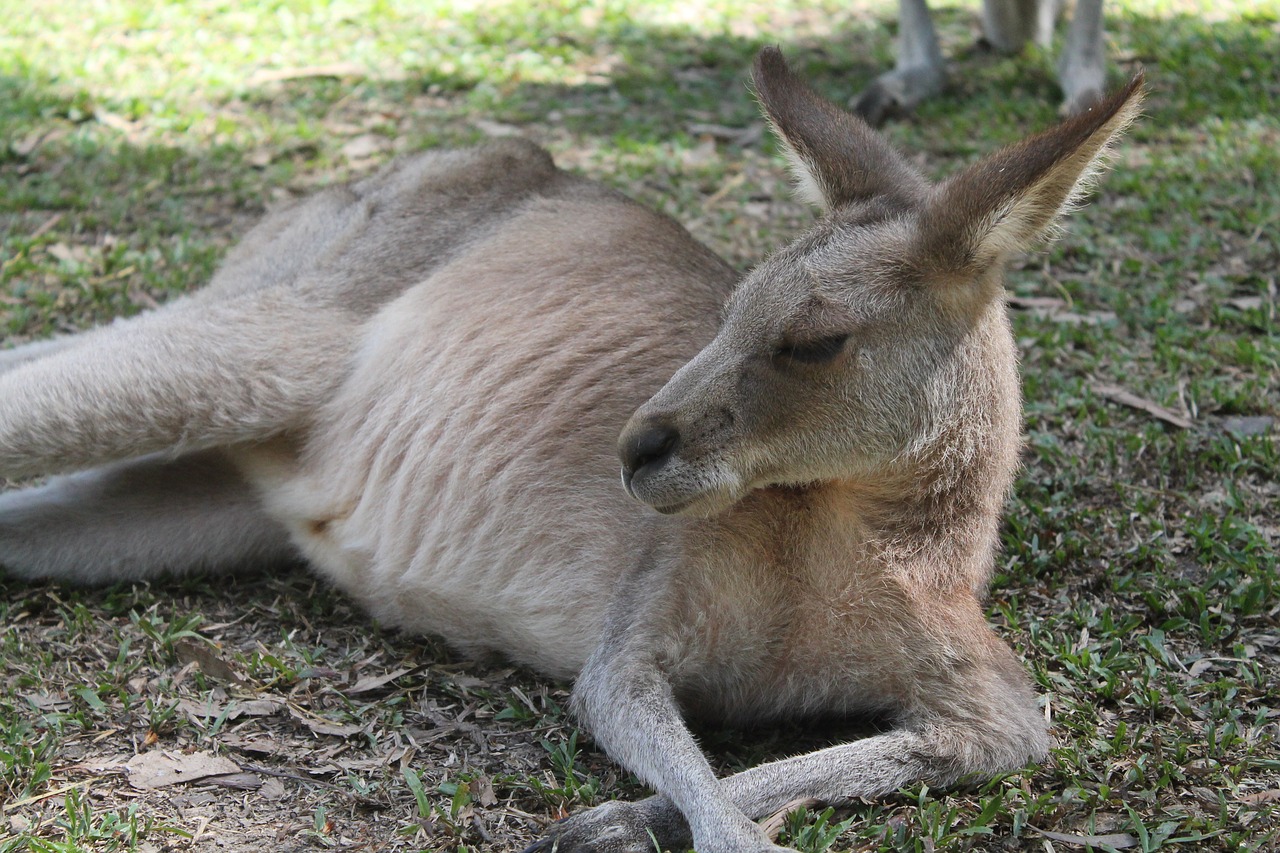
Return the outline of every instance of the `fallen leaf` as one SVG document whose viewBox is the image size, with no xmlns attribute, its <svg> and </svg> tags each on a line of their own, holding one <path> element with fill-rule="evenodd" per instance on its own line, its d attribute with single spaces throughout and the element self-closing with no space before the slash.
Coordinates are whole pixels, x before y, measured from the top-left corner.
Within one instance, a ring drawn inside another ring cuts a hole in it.
<svg viewBox="0 0 1280 853">
<path fill-rule="evenodd" d="M 1241 311 L 1256 310 L 1262 308 L 1262 298 L 1259 296 L 1251 297 L 1239 297 L 1227 299 L 1225 303 Z"/>
<path fill-rule="evenodd" d="M 473 800 L 483 807 L 490 807 L 494 805 L 498 802 L 493 786 L 492 781 L 488 776 L 481 776 L 472 780 L 471 785 L 471 789 Z"/>
<path fill-rule="evenodd" d="M 225 735 L 220 739 L 223 746 L 243 752 L 266 756 L 274 756 L 288 753 L 287 747 L 267 737 L 249 738 L 243 738 L 233 735 Z"/>
<path fill-rule="evenodd" d="M 405 667 L 383 675 L 362 677 L 352 686 L 341 691 L 349 695 L 367 692 L 378 689 L 393 681 L 418 669 L 420 667 Z"/>
<path fill-rule="evenodd" d="M 361 726 L 350 724 L 341 724 L 291 706 L 288 711 L 292 717 L 305 725 L 315 734 L 330 735 L 342 737 L 349 737 L 363 731 Z"/>
<path fill-rule="evenodd" d="M 708 136 L 718 139 L 724 140 L 742 147 L 747 147 L 756 143 L 762 138 L 764 127 L 762 123 L 753 123 L 745 127 L 733 127 L 709 123 L 691 123 L 686 126 L 691 134 L 699 136 Z"/>
<path fill-rule="evenodd" d="M 1193 678 L 1197 678 L 1205 672 L 1213 668 L 1215 663 L 1212 659 L 1206 658 L 1202 658 L 1193 663 L 1189 669 L 1189 675 Z"/>
<path fill-rule="evenodd" d="M 1054 313 L 1050 316 L 1054 321 L 1070 325 L 1082 325 L 1089 326 L 1115 322 L 1118 318 L 1114 312 L 1104 311 L 1096 311 L 1087 313 L 1065 312 Z"/>
<path fill-rule="evenodd" d="M 258 790 L 258 796 L 265 800 L 271 801 L 283 799 L 286 795 L 286 790 L 282 779 L 272 777 L 263 782 L 262 786 Z"/>
<path fill-rule="evenodd" d="M 809 808 L 818 804 L 818 800 L 810 798 L 797 798 L 785 804 L 771 815 L 760 822 L 761 829 L 770 840 L 776 841 L 788 815 L 798 809 Z"/>
<path fill-rule="evenodd" d="M 63 219 L 63 213 L 56 213 L 49 218 L 32 233 L 29 237 L 33 240 L 42 236 L 52 229 Z"/>
<path fill-rule="evenodd" d="M 343 155 L 350 160 L 364 159 L 375 155 L 385 148 L 388 142 L 385 138 L 374 134 L 363 134 L 348 141 L 341 149 Z"/>
<path fill-rule="evenodd" d="M 278 699 L 259 699 L 240 701 L 233 700 L 224 704 L 215 702 L 211 700 L 199 701 L 188 699 L 180 699 L 178 706 L 190 719 L 201 720 L 209 718 L 216 718 L 225 714 L 227 720 L 235 720 L 244 717 L 254 717 L 271 716 L 285 709 L 287 703 Z"/>
<path fill-rule="evenodd" d="M 94 111 L 94 117 L 99 123 L 123 133 L 127 136 L 133 136 L 138 132 L 139 124 L 117 114 L 99 109 Z"/>
<path fill-rule="evenodd" d="M 204 780 L 213 785 L 239 790 L 258 790 L 263 784 L 263 780 L 254 773 L 245 772 L 211 776 Z"/>
<path fill-rule="evenodd" d="M 1225 418 L 1221 421 L 1221 427 L 1223 431 L 1238 437 L 1248 437 L 1264 435 L 1270 431 L 1275 423 L 1275 418 L 1268 416 L 1234 416 Z"/>
<path fill-rule="evenodd" d="M 38 710 L 45 711 L 63 711 L 71 708 L 71 702 L 67 699 L 63 697 L 57 697 L 46 694 L 22 694 L 20 697 L 29 703 Z"/>
<path fill-rule="evenodd" d="M 487 136 L 495 138 L 517 136 L 522 133 L 521 128 L 517 126 L 500 122 L 484 119 L 477 119 L 473 121 L 475 127 Z"/>
<path fill-rule="evenodd" d="M 174 754 L 164 751 L 154 750 L 136 756 L 125 765 L 131 786 L 140 789 L 153 789 L 203 780 L 215 776 L 224 776 L 241 773 L 241 768 L 229 759 L 204 752 L 185 754 Z"/>
<path fill-rule="evenodd" d="M 1085 835 L 1070 833 L 1064 833 L 1041 830 L 1028 824 L 1028 827 L 1046 838 L 1056 841 L 1084 846 L 1100 846 L 1105 845 L 1117 849 L 1123 849 L 1137 846 L 1139 842 L 1136 837 L 1128 833 L 1115 833 L 1103 835 Z"/>
<path fill-rule="evenodd" d="M 205 675 L 219 681 L 241 682 L 247 680 L 243 674 L 237 670 L 233 664 L 219 655 L 217 648 L 205 642 L 185 639 L 174 643 L 174 651 L 179 660 L 184 663 L 196 663 Z"/>
<path fill-rule="evenodd" d="M 1052 313 L 1067 307 L 1067 301 L 1054 297 L 1027 297 L 1011 296 L 1007 298 L 1007 303 L 1010 307 L 1021 310 L 1026 310 L 1038 313 Z"/>
<path fill-rule="evenodd" d="M 9 148 L 12 153 L 21 158 L 27 158 L 36 150 L 44 139 L 45 133 L 41 131 L 36 131 L 27 135 L 20 140 L 14 141 L 9 143 Z"/>
<path fill-rule="evenodd" d="M 1119 386 L 1102 384 L 1094 384 L 1090 386 L 1093 392 L 1110 400 L 1115 403 L 1146 412 L 1159 420 L 1181 429 L 1189 429 L 1194 425 L 1191 421 L 1173 411 L 1135 394 Z"/>
<path fill-rule="evenodd" d="M 1271 789 L 1257 792 L 1240 797 L 1240 802 L 1254 808 L 1275 802 L 1280 802 L 1280 789 Z"/>
<path fill-rule="evenodd" d="M 230 717 L 234 719 L 245 716 L 252 717 L 273 715 L 286 708 L 286 702 L 282 699 L 263 698 L 234 702 L 231 707 Z"/>
<path fill-rule="evenodd" d="M 692 148 L 684 151 L 681 156 L 682 163 L 688 168 L 699 168 L 704 167 L 718 160 L 718 152 L 714 138 L 708 137 Z"/>
<path fill-rule="evenodd" d="M 78 252 L 74 250 L 66 244 L 59 242 L 46 247 L 46 251 L 56 259 L 65 263 L 78 263 L 81 259 Z"/>
<path fill-rule="evenodd" d="M 250 87 L 258 86 L 266 83 L 320 77 L 362 77 L 366 75 L 366 68 L 353 62 L 336 63 L 262 70 L 252 75 L 247 82 Z"/>
</svg>

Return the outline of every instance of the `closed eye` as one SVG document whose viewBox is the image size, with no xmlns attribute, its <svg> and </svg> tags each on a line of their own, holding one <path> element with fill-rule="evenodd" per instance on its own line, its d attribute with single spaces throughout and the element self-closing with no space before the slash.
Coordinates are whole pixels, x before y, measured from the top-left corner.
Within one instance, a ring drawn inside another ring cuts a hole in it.
<svg viewBox="0 0 1280 853">
<path fill-rule="evenodd" d="M 833 362 L 842 352 L 850 336 L 846 333 L 809 340 L 784 343 L 778 346 L 775 352 L 775 360 L 779 362 L 818 365 Z"/>
</svg>

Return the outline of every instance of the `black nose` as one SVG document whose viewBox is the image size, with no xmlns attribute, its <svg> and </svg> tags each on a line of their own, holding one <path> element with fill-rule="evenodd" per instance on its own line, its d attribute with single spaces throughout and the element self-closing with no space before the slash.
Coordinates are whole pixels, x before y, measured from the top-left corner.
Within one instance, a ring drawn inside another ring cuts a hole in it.
<svg viewBox="0 0 1280 853">
<path fill-rule="evenodd" d="M 628 475 L 633 475 L 646 466 L 658 466 L 665 462 L 674 451 L 679 439 L 679 433 L 674 427 L 664 424 L 652 424 L 630 435 L 623 441 L 620 450 L 623 466 Z"/>
</svg>

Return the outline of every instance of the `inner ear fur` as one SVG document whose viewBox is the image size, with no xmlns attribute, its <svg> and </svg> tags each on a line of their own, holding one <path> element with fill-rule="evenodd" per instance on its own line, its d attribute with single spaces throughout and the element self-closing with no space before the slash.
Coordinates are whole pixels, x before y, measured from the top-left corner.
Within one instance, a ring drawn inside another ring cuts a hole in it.
<svg viewBox="0 0 1280 853">
<path fill-rule="evenodd" d="M 845 111 L 818 95 L 789 68 L 779 48 L 770 46 L 759 51 L 752 70 L 752 85 L 764 112 L 785 147 L 801 197 L 826 211 L 874 199 L 907 208 L 927 197 L 928 183 L 889 143 L 861 119 Z"/>
<path fill-rule="evenodd" d="M 1032 137 L 994 153 L 933 188 L 918 217 L 918 245 L 913 261 L 923 274 L 990 280 L 988 273 L 1013 254 L 1024 251 L 1051 234 L 1059 218 L 1076 204 L 1105 163 L 1108 149 L 1139 113 L 1142 100 L 1144 75 L 1140 70 L 1123 88 L 1084 113 Z"/>
</svg>

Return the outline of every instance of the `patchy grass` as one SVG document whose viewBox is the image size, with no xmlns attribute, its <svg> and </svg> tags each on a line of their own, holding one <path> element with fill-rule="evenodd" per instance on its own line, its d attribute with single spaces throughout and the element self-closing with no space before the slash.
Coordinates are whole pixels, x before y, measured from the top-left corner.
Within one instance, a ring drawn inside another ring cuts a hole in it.
<svg viewBox="0 0 1280 853">
<path fill-rule="evenodd" d="M 1153 94 L 1112 175 L 1058 244 L 1010 273 L 1028 404 L 1026 467 L 1005 528 L 1005 561 L 989 602 L 992 617 L 1028 659 L 1061 744 L 1047 764 L 957 794 L 914 789 L 889 802 L 787 816 L 780 837 L 803 850 L 1031 850 L 1102 849 L 1269 850 L 1280 833 L 1280 610 L 1276 553 L 1280 538 L 1280 331 L 1276 314 L 1280 221 L 1280 3 L 1135 0 L 1107 4 L 1114 79 L 1146 65 Z M 0 0 L 0 328 L 11 342 L 77 329 L 150 307 L 205 280 L 225 250 L 270 203 L 371 169 L 396 153 L 516 131 L 548 145 L 560 160 L 671 213 L 736 264 L 746 267 L 801 226 L 809 215 L 789 197 L 742 80 L 757 47 L 779 41 L 822 91 L 844 100 L 890 62 L 895 13 L 890 2 L 507 2 L 70 2 L 42 8 Z M 382 632 L 338 596 L 292 570 L 268 579 L 189 580 L 88 591 L 0 582 L 0 850 L 321 849 L 519 849 L 547 819 L 640 788 L 577 735 L 565 711 L 567 688 L 500 664 L 457 662 L 438 643 Z M 945 51 L 957 57 L 951 95 L 887 131 L 936 175 L 1053 120 L 1057 97 L 1048 54 L 997 58 L 973 49 L 977 10 L 968 4 L 937 11 Z M 136 754 L 225 758 L 240 772 L 143 792 L 127 784 L 122 765 Z M 725 770 L 829 732 L 703 733 Z M 1185 430 L 1115 400 L 1114 385 L 1193 424 Z"/>
</svg>

